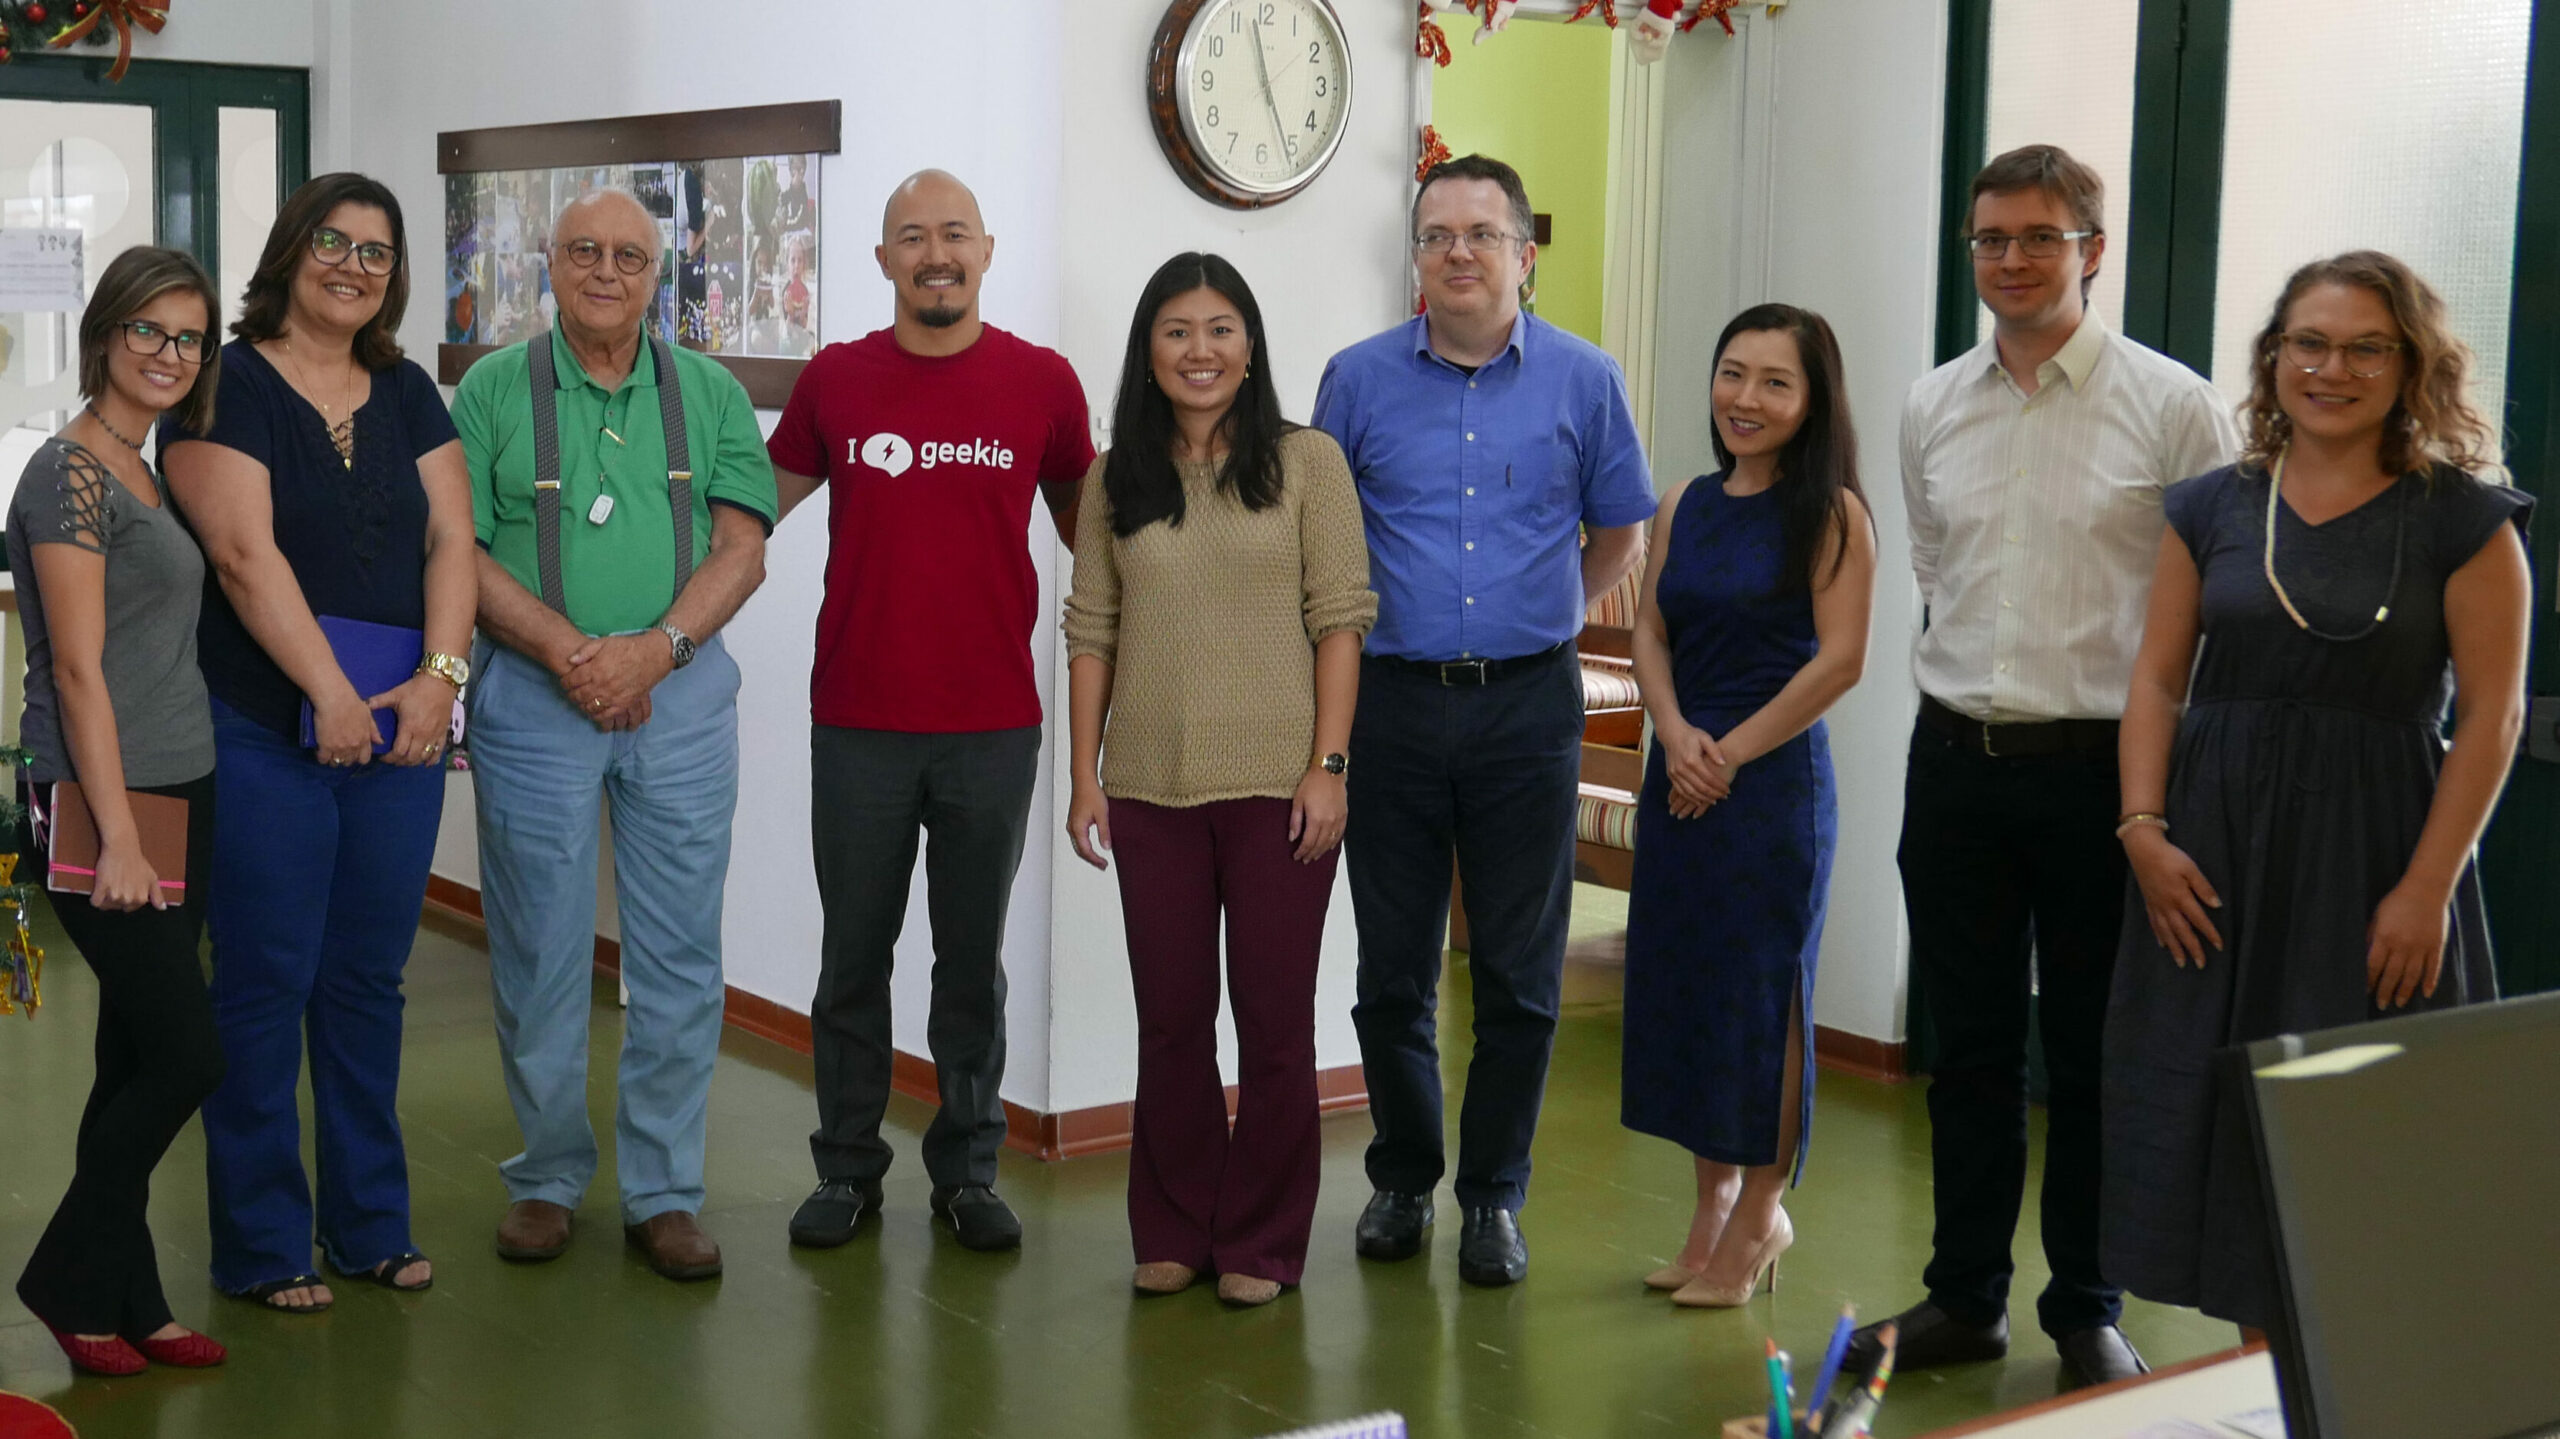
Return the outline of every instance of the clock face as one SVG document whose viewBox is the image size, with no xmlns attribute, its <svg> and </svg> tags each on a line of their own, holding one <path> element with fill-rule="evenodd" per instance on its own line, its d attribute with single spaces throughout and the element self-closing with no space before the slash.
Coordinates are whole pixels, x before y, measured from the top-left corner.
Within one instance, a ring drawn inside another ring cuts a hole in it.
<svg viewBox="0 0 2560 1439">
<path fill-rule="evenodd" d="M 1197 5 L 1180 48 L 1169 97 L 1179 117 L 1181 132 L 1213 187 L 1234 194 L 1211 196 L 1231 205 L 1269 203 L 1303 188 L 1329 160 L 1342 139 L 1350 103 L 1351 69 L 1340 24 L 1325 0 L 1208 0 Z"/>
</svg>

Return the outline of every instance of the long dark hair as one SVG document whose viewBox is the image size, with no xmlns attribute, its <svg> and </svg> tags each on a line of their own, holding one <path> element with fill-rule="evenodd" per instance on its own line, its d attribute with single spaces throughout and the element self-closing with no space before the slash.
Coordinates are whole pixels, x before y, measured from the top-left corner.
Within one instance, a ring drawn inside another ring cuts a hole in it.
<svg viewBox="0 0 2560 1439">
<path fill-rule="evenodd" d="M 1152 331 L 1160 310 L 1173 298 L 1199 288 L 1210 288 L 1236 307 L 1250 343 L 1248 371 L 1221 425 L 1229 454 L 1218 475 L 1218 487 L 1235 495 L 1249 511 L 1276 504 L 1282 491 L 1281 438 L 1295 426 L 1283 419 L 1271 372 L 1262 314 L 1249 286 L 1231 263 L 1216 254 L 1187 252 L 1171 258 L 1156 271 L 1139 298 L 1132 319 L 1114 411 L 1112 441 L 1102 477 L 1116 535 L 1125 538 L 1159 519 L 1178 527 L 1186 513 L 1183 488 L 1170 454 L 1177 425 L 1171 401 L 1153 381 Z"/>
<path fill-rule="evenodd" d="M 353 356 L 364 369 L 378 371 L 397 364 L 403 352 L 395 337 L 409 297 L 409 263 L 402 212 L 396 196 L 380 182 L 358 173 L 338 172 L 315 177 L 294 192 L 281 207 L 254 272 L 243 292 L 241 316 L 230 328 L 236 337 L 251 342 L 277 338 L 284 332 L 294 277 L 308 254 L 311 237 L 339 205 L 352 202 L 381 210 L 386 215 L 396 256 L 393 272 L 386 278 L 381 310 L 353 336 Z"/>
<path fill-rule="evenodd" d="M 1806 407 L 1801 426 L 1778 455 L 1778 492 L 1783 534 L 1782 585 L 1791 592 L 1816 586 L 1815 568 L 1830 532 L 1847 524 L 1847 495 L 1856 495 L 1863 505 L 1866 498 L 1858 477 L 1856 438 L 1847 400 L 1840 352 L 1832 329 L 1820 314 L 1796 306 L 1769 302 L 1746 309 L 1727 323 L 1715 346 L 1715 365 L 1720 368 L 1725 351 L 1737 335 L 1750 332 L 1782 332 L 1794 338 L 1806 384 Z M 1720 464 L 1729 470 L 1735 462 L 1720 430 L 1713 430 L 1713 446 Z M 1819 579 L 1826 583 L 1845 560 L 1846 543 L 1833 552 L 1830 567 Z"/>
</svg>

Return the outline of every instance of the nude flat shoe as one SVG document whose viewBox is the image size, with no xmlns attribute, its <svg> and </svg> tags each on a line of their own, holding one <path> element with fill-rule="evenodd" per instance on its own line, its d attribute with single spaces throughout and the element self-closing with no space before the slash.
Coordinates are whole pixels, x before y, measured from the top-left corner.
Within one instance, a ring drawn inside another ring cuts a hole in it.
<svg viewBox="0 0 2560 1439">
<path fill-rule="evenodd" d="M 1159 1261 L 1137 1265 L 1133 1277 L 1133 1288 L 1140 1292 L 1159 1295 L 1177 1293 L 1189 1287 L 1197 1280 L 1198 1272 L 1177 1262 Z"/>
<path fill-rule="evenodd" d="M 1278 1297 L 1283 1287 L 1279 1282 L 1248 1275 L 1231 1273 L 1221 1275 L 1217 1287 L 1219 1300 L 1233 1306 L 1252 1307 L 1267 1304 Z"/>
</svg>

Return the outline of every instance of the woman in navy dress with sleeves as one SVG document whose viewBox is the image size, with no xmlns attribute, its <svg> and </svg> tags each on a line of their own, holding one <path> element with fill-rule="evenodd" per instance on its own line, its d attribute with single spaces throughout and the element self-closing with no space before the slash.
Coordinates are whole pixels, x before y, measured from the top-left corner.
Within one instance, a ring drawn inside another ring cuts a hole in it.
<svg viewBox="0 0 2560 1439">
<path fill-rule="evenodd" d="M 2494 433 L 2466 397 L 2468 357 L 2433 290 L 2396 258 L 2365 250 L 2306 265 L 2290 279 L 2255 346 L 2242 461 L 2173 486 L 2146 627 L 2121 732 L 2121 828 L 2135 886 L 2108 1012 L 2104 1050 L 2101 1260 L 2108 1276 L 2139 1295 L 2263 1329 L 2280 1304 L 2256 1166 L 2234 1098 L 2216 1083 L 2212 1054 L 2231 1044 L 2496 998 L 2483 902 L 2472 855 L 2511 763 L 2521 729 L 2531 582 L 2520 532 L 2531 498 L 2495 480 Z"/>
<path fill-rule="evenodd" d="M 1645 1279 L 1683 1307 L 1734 1307 L 1746 1302 L 1794 1235 L 1780 1200 L 1799 1170 L 1811 1114 L 1811 1000 L 1838 821 L 1824 714 L 1862 675 L 1877 555 L 1834 336 L 1820 315 L 1776 303 L 1743 311 L 1718 339 L 1711 398 L 1719 473 L 1675 486 L 1663 497 L 1653 529 L 1633 647 L 1635 671 L 1656 733 L 1638 809 L 1626 961 L 1622 1117 L 1629 1128 L 1677 1142 L 1694 1155 L 1697 1205 L 1677 1258 Z"/>
<path fill-rule="evenodd" d="M 388 188 L 358 174 L 314 178 L 281 207 L 224 351 L 216 423 L 166 437 L 171 487 L 210 564 L 197 645 L 215 719 L 217 800 L 212 901 L 213 1003 L 229 1069 L 204 1111 L 215 1286 L 284 1310 L 314 1313 L 334 1298 L 312 1267 L 313 1238 L 338 1273 L 403 1290 L 425 1289 L 433 1271 L 411 1241 L 406 1157 L 396 1112 L 405 962 L 412 945 L 443 808 L 442 760 L 476 610 L 475 541 L 461 444 L 434 384 L 394 341 L 409 290 L 401 209 Z M 414 638 L 416 673 L 358 685 L 342 666 L 323 620 L 359 621 Z M 296 1092 L 307 1041 L 317 1143 L 317 1193 L 302 1168 Z"/>
</svg>

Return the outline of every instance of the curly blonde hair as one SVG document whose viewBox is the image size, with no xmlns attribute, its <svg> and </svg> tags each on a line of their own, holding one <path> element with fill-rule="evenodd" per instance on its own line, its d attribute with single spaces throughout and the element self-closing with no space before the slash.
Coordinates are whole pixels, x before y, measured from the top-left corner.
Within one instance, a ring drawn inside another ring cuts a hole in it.
<svg viewBox="0 0 2560 1439">
<path fill-rule="evenodd" d="M 2385 473 L 2403 475 L 2441 462 L 2492 479 L 2500 473 L 2498 433 L 2473 402 L 2470 392 L 2471 350 L 2449 327 L 2441 296 L 2406 263 L 2381 251 L 2356 250 L 2306 264 L 2289 277 L 2252 348 L 2251 393 L 2241 412 L 2244 464 L 2268 469 L 2290 440 L 2291 425 L 2278 400 L 2275 377 L 2280 341 L 2291 305 L 2307 290 L 2322 283 L 2359 287 L 2383 299 L 2401 333 L 2406 361 L 2398 395 L 2386 422 L 2379 459 Z"/>
</svg>

